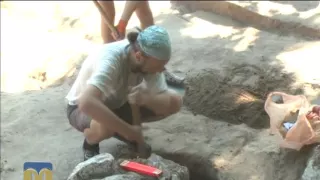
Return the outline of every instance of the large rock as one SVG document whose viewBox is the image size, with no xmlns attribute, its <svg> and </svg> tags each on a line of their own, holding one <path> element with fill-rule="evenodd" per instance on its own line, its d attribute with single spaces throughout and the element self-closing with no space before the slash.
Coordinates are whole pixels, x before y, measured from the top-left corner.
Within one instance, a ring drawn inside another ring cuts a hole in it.
<svg viewBox="0 0 320 180">
<path fill-rule="evenodd" d="M 107 153 L 105 154 L 101 154 L 81 163 L 78 164 L 68 178 L 68 180 L 86 180 L 90 179 L 103 178 L 107 176 L 114 175 L 115 171 L 114 167 L 115 161 L 112 155 Z"/>
<path fill-rule="evenodd" d="M 81 180 L 98 179 L 104 178 L 104 180 L 123 180 L 127 179 L 134 180 L 154 180 L 155 178 L 148 176 L 143 176 L 132 172 L 128 172 L 121 168 L 120 163 L 126 160 L 121 158 L 116 160 L 110 153 L 104 153 L 106 154 L 101 154 L 79 164 L 75 168 L 67 180 Z M 177 164 L 172 161 L 164 159 L 157 155 L 153 154 L 147 159 L 130 159 L 133 161 L 153 166 L 158 168 L 162 170 L 163 172 L 161 176 L 157 179 L 163 180 L 167 179 L 178 180 L 189 180 L 189 173 L 187 168 L 183 166 Z"/>
<path fill-rule="evenodd" d="M 312 155 L 307 164 L 307 166 L 302 176 L 302 180 L 319 180 L 320 178 L 320 145 L 318 145 L 314 150 Z"/>
</svg>

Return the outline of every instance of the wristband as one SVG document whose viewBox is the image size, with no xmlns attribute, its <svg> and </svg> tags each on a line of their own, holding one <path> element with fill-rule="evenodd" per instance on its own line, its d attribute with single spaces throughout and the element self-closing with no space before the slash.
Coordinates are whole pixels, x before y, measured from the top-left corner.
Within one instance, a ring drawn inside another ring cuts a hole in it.
<svg viewBox="0 0 320 180">
<path fill-rule="evenodd" d="M 125 33 L 127 24 L 127 21 L 120 19 L 118 25 L 117 24 L 117 29 L 119 32 L 120 33 Z"/>
</svg>

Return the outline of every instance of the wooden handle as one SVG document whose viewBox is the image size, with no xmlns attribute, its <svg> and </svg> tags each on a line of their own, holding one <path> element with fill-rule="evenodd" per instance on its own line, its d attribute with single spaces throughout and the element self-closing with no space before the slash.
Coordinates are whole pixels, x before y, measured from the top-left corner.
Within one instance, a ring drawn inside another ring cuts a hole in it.
<svg viewBox="0 0 320 180">
<path fill-rule="evenodd" d="M 140 110 L 139 106 L 134 104 L 130 104 L 132 111 L 133 125 L 137 125 L 140 126 L 141 124 L 141 119 Z"/>
<path fill-rule="evenodd" d="M 142 144 L 137 144 L 137 147 L 138 157 L 147 158 L 151 155 L 151 148 L 148 144 L 144 143 Z M 140 110 L 139 106 L 134 104 L 130 104 L 132 110 L 133 124 L 134 125 L 141 126 L 141 117 Z"/>
<path fill-rule="evenodd" d="M 97 0 L 93 0 L 94 3 L 98 9 L 102 16 L 105 22 L 108 26 L 111 31 L 116 34 L 118 34 L 118 31 L 117 30 L 111 22 L 109 18 L 101 6 Z"/>
</svg>

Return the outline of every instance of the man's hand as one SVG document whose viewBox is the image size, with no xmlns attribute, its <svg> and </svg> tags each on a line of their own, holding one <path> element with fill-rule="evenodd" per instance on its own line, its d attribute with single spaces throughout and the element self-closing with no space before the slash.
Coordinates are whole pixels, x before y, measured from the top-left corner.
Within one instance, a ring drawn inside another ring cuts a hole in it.
<svg viewBox="0 0 320 180">
<path fill-rule="evenodd" d="M 116 25 L 117 33 L 118 34 L 112 33 L 113 38 L 117 41 L 124 39 L 126 34 L 127 21 L 120 19 L 120 20 L 117 26 Z"/>
<path fill-rule="evenodd" d="M 142 144 L 144 143 L 144 139 L 142 131 L 142 127 L 140 126 L 134 125 L 130 126 L 132 127 L 134 134 L 131 134 L 133 135 L 127 138 L 127 139 L 132 142 L 136 142 L 138 144 Z"/>
<path fill-rule="evenodd" d="M 120 20 L 116 27 L 117 31 L 118 31 L 118 35 L 116 35 L 112 34 L 112 35 L 116 41 L 124 39 L 126 34 L 126 30 L 127 24 L 131 17 L 133 13 L 141 3 L 143 1 L 126 1 L 124 9 Z"/>
<path fill-rule="evenodd" d="M 130 86 L 129 90 L 128 101 L 130 104 L 135 104 L 139 106 L 141 106 L 145 105 L 146 101 L 147 101 L 149 96 L 150 96 L 150 93 L 146 86 L 146 85 L 143 81 L 141 84 L 137 85 L 138 86 L 131 88 Z"/>
<path fill-rule="evenodd" d="M 145 142 L 143 137 L 142 130 L 141 126 L 132 126 L 135 130 L 136 131 L 136 135 L 135 140 L 133 140 L 135 143 L 137 154 L 138 156 L 142 158 L 146 158 L 150 157 L 151 153 L 152 149 L 151 151 L 151 146 L 146 143 Z"/>
</svg>

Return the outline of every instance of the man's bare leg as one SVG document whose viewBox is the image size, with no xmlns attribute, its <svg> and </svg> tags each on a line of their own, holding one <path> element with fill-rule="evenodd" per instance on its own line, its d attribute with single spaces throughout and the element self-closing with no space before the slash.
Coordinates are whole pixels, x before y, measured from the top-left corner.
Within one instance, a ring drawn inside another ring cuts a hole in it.
<svg viewBox="0 0 320 180">
<path fill-rule="evenodd" d="M 91 120 L 90 123 L 90 128 L 88 128 L 84 129 L 84 134 L 87 141 L 90 145 L 98 144 L 102 141 L 111 137 L 116 136 L 119 140 L 126 141 L 128 141 L 110 129 L 107 128 L 109 127 L 102 127 L 101 124 L 94 120 Z M 167 116 L 159 116 L 155 115 L 152 111 L 145 107 L 142 107 L 141 112 L 143 116 L 141 120 L 143 121 L 141 122 L 152 122 L 161 120 L 165 118 Z M 124 111 L 121 113 L 125 113 L 127 114 L 129 113 Z M 125 109 L 128 110 L 130 109 Z"/>
<path fill-rule="evenodd" d="M 143 2 L 141 1 L 126 1 L 125 6 L 123 12 L 121 16 L 121 19 L 127 22 L 129 21 L 132 15 L 140 5 Z"/>
<path fill-rule="evenodd" d="M 139 5 L 138 7 L 137 5 L 136 11 L 135 11 L 138 18 L 140 20 L 141 28 L 144 29 L 152 25 L 154 25 L 154 21 L 152 12 L 150 8 L 149 3 L 148 1 L 141 1 Z"/>
<path fill-rule="evenodd" d="M 97 144 L 99 143 L 105 139 L 107 139 L 113 136 L 114 133 L 109 129 L 106 127 L 102 127 L 97 121 L 93 120 L 91 120 L 90 127 L 91 128 L 87 128 L 84 130 L 84 134 L 88 143 L 91 144 Z"/>
<path fill-rule="evenodd" d="M 102 8 L 107 15 L 110 21 L 111 21 L 110 23 L 114 24 L 115 15 L 115 11 L 114 2 L 112 1 L 99 1 L 99 3 L 102 7 Z M 104 19 L 102 15 L 101 16 L 101 35 L 104 43 L 109 43 L 115 41 L 111 34 L 111 31 L 108 26 L 104 21 Z"/>
</svg>

